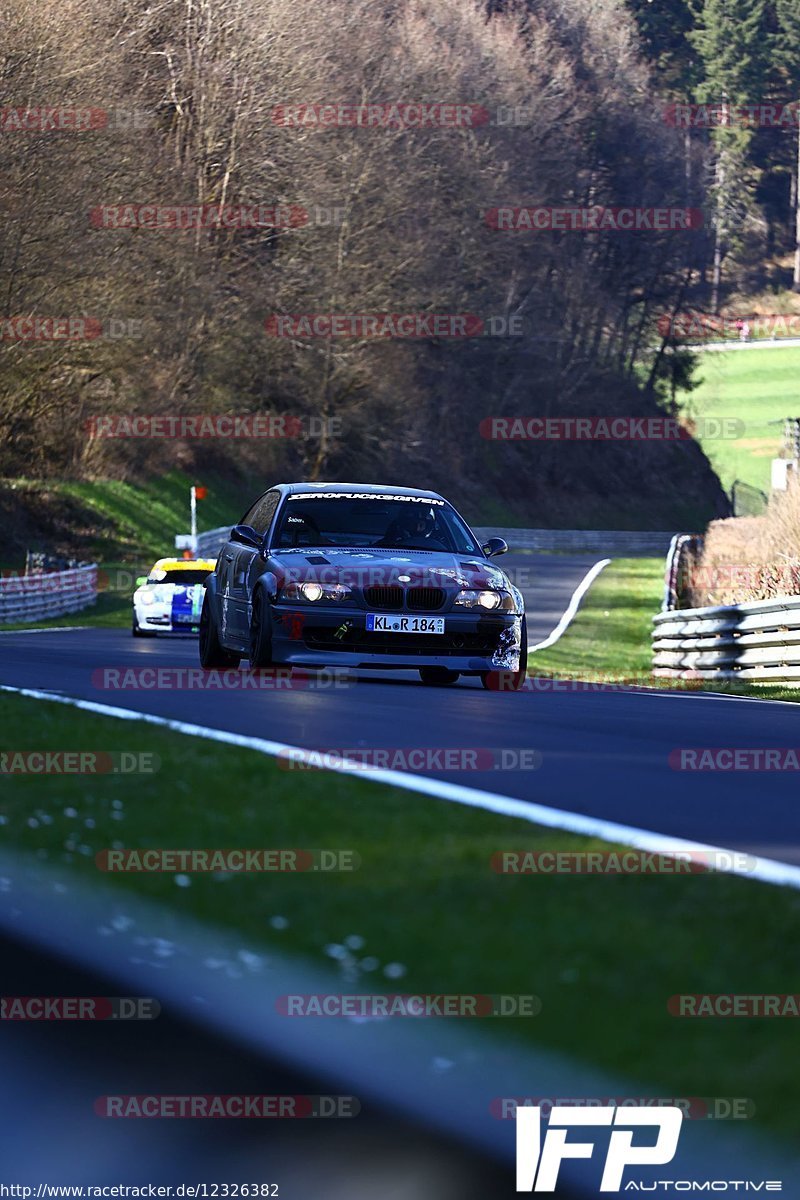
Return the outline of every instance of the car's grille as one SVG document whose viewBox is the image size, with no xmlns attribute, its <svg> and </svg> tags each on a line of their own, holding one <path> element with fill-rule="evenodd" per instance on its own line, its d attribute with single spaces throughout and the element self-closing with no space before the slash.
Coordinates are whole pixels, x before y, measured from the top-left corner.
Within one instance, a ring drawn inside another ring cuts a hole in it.
<svg viewBox="0 0 800 1200">
<path fill-rule="evenodd" d="M 364 589 L 364 597 L 368 606 L 379 609 L 390 610 L 398 610 L 403 608 L 403 592 L 399 586 L 373 586 Z"/>
<path fill-rule="evenodd" d="M 413 611 L 427 611 L 439 609 L 443 606 L 446 596 L 444 589 L 436 587 L 412 587 L 405 591 L 397 586 L 371 586 L 364 589 L 364 599 L 369 608 L 390 611 L 400 611 L 405 607 Z"/>
<path fill-rule="evenodd" d="M 408 610 L 421 611 L 440 609 L 445 602 L 445 590 L 435 587 L 417 587 L 408 589 L 406 596 Z"/>
</svg>

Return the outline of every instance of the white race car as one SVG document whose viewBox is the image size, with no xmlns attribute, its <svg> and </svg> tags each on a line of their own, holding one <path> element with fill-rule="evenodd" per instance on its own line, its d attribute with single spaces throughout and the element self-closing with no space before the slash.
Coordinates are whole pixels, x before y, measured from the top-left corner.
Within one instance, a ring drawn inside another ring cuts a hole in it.
<svg viewBox="0 0 800 1200">
<path fill-rule="evenodd" d="M 139 578 L 133 597 L 132 632 L 133 637 L 153 636 L 159 633 L 198 633 L 200 613 L 204 595 L 204 582 L 216 565 L 215 559 L 185 559 L 163 558 L 155 563 L 148 576 Z"/>
</svg>

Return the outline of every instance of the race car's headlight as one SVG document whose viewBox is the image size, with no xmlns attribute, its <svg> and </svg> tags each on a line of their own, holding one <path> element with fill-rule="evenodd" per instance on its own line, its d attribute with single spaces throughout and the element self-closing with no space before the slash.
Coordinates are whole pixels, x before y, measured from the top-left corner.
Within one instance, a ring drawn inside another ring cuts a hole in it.
<svg viewBox="0 0 800 1200">
<path fill-rule="evenodd" d="M 152 590 L 138 592 L 136 597 L 137 601 L 143 604 L 152 604 L 155 600 L 155 596 Z"/>
<path fill-rule="evenodd" d="M 496 590 L 486 590 L 466 589 L 459 592 L 454 601 L 454 607 L 462 607 L 470 609 L 477 608 L 487 611 L 499 610 L 508 611 L 513 611 L 513 599 L 510 593 Z"/>
<path fill-rule="evenodd" d="M 340 602 L 350 598 L 352 590 L 347 586 L 339 583 L 325 584 L 314 581 L 306 581 L 301 583 L 294 582 L 286 585 L 280 592 L 280 600 L 296 602 L 294 601 L 303 600 L 311 602 L 326 601 Z"/>
</svg>

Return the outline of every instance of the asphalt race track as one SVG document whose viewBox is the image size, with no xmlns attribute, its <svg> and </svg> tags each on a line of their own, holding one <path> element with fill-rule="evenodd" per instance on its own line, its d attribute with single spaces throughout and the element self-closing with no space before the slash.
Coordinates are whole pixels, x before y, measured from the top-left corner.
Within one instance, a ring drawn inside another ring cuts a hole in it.
<svg viewBox="0 0 800 1200">
<path fill-rule="evenodd" d="M 517 694 L 487 693 L 471 678 L 449 688 L 423 688 L 415 673 L 354 673 L 351 686 L 268 691 L 136 690 L 98 687 L 92 675 L 100 669 L 150 666 L 195 668 L 198 664 L 196 639 L 132 639 L 127 630 L 83 630 L 0 634 L 0 684 L 49 691 L 311 749 L 343 749 L 384 747 L 535 748 L 543 755 L 539 770 L 432 772 L 437 778 L 673 836 L 800 865 L 800 821 L 794 772 L 675 771 L 669 765 L 670 752 L 680 747 L 790 747 L 797 744 L 797 711 L 793 705 L 689 693 L 665 694 L 638 689 L 615 691 L 533 690 Z M 549 634 L 594 559 L 586 557 L 509 555 L 504 561 L 524 591 L 529 605 L 529 639 L 532 644 Z"/>
</svg>

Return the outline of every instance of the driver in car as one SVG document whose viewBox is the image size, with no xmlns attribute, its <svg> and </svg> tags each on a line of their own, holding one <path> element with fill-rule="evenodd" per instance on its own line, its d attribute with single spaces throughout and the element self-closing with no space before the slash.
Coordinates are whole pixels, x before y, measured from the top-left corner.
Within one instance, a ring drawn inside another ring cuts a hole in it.
<svg viewBox="0 0 800 1200">
<path fill-rule="evenodd" d="M 384 539 L 385 544 L 396 546 L 409 545 L 413 548 L 430 539 L 437 541 L 437 523 L 434 515 L 430 508 L 426 511 L 417 506 L 410 506 L 411 510 L 408 514 L 391 522 Z"/>
</svg>

